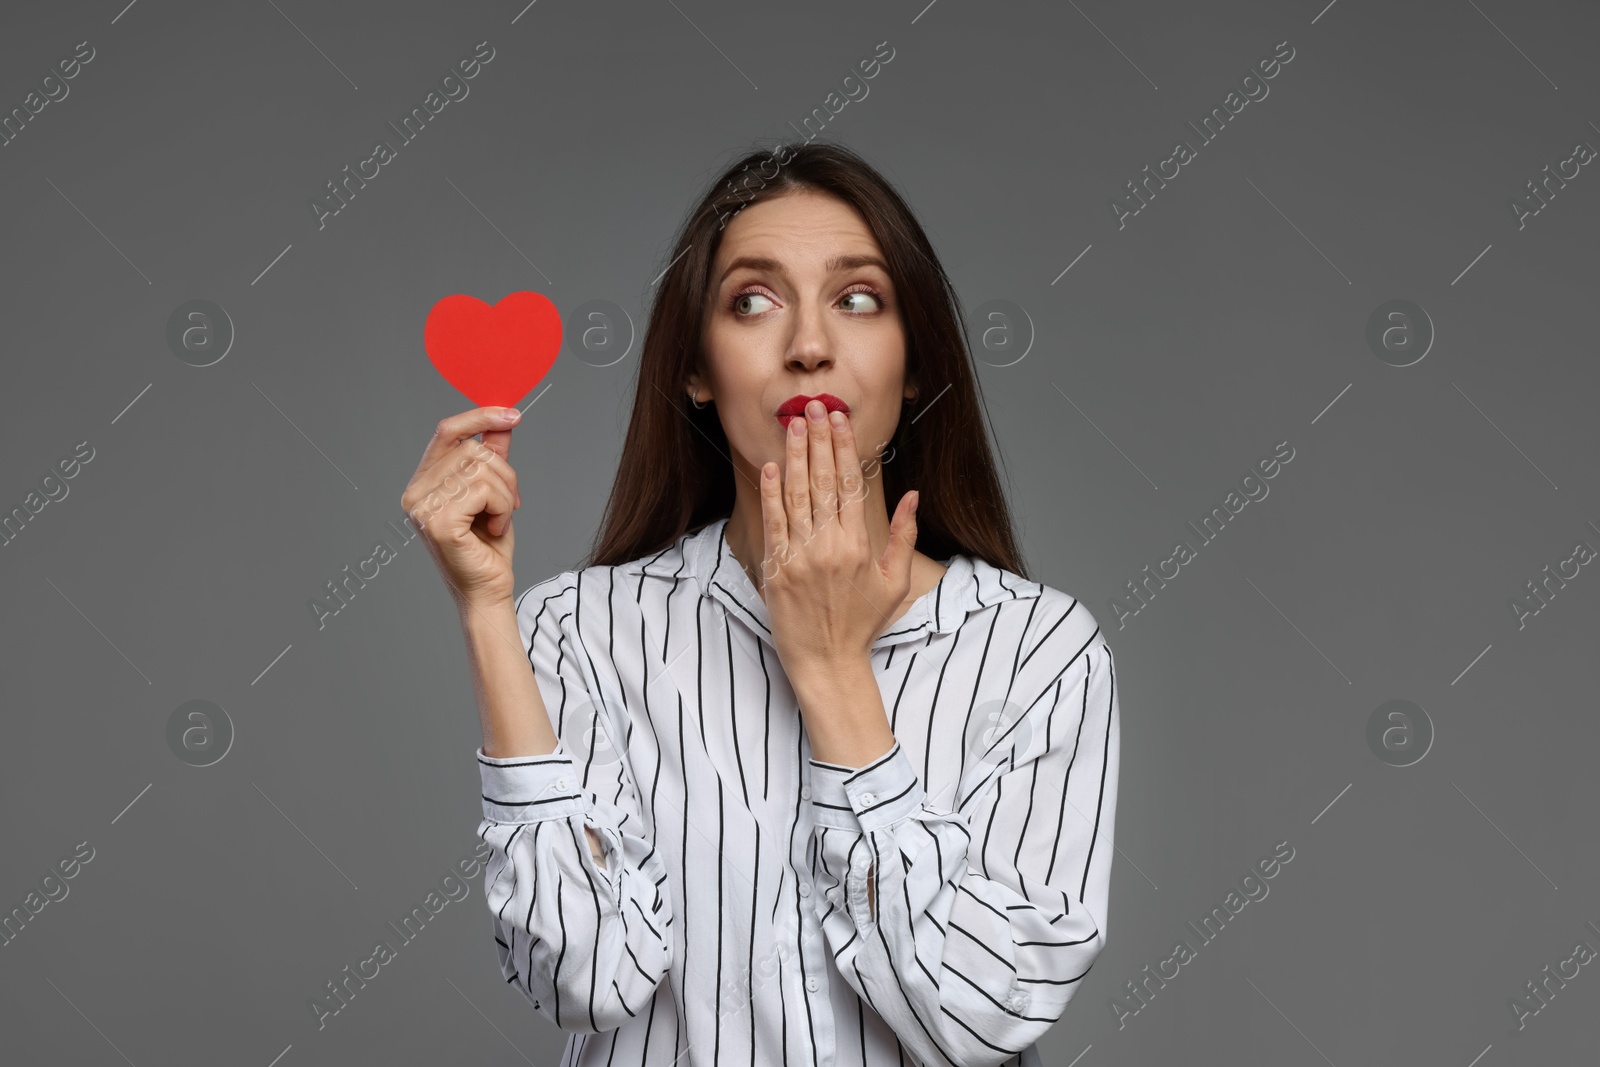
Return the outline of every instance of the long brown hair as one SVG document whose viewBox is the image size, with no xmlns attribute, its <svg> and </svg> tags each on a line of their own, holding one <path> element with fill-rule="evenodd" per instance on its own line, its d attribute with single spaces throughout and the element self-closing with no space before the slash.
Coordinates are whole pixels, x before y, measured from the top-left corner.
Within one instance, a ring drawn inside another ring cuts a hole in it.
<svg viewBox="0 0 1600 1067">
<path fill-rule="evenodd" d="M 889 514 L 906 490 L 919 488 L 916 549 L 939 561 L 964 553 L 1027 578 L 989 444 L 986 416 L 966 339 L 965 324 L 956 293 L 920 224 L 890 182 L 858 155 L 839 145 L 820 141 L 748 153 L 715 180 L 683 225 L 651 309 L 638 364 L 634 403 L 616 477 L 587 565 L 617 565 L 659 552 L 681 535 L 731 514 L 736 492 L 729 446 L 714 404 L 696 409 L 684 387 L 697 365 L 709 275 L 726 223 L 744 207 L 800 189 L 831 194 L 859 211 L 883 253 L 899 302 L 907 347 L 907 373 L 918 385 L 918 403 L 908 403 L 881 460 L 881 481 Z"/>
</svg>

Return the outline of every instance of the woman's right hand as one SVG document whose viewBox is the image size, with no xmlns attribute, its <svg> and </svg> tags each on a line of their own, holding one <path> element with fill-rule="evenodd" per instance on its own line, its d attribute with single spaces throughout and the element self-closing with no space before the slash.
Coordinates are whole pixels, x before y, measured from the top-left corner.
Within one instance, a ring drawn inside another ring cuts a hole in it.
<svg viewBox="0 0 1600 1067">
<path fill-rule="evenodd" d="M 514 597 L 512 513 L 521 503 L 516 474 L 506 459 L 511 429 L 521 416 L 516 408 L 478 407 L 444 419 L 437 426 L 417 468 L 402 495 L 402 507 L 415 524 L 460 609 L 509 602 Z"/>
</svg>

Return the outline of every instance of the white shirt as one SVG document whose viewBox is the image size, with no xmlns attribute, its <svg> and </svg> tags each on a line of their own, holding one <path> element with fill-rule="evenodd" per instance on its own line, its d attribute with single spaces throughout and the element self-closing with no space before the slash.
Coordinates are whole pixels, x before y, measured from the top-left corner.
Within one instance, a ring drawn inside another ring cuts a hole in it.
<svg viewBox="0 0 1600 1067">
<path fill-rule="evenodd" d="M 484 808 L 478 834 L 492 846 L 484 881 L 503 976 L 570 1037 L 560 1067 L 822 1065 L 1039 1065 L 1035 1041 L 1056 1022 L 1105 943 L 1119 751 L 1119 716 L 1112 654 L 1089 609 L 1071 596 L 964 554 L 949 559 L 943 579 L 872 643 L 871 662 L 897 743 L 883 756 L 858 770 L 812 760 L 796 698 L 775 653 L 765 604 L 724 540 L 725 517 L 634 563 L 566 571 L 530 587 L 516 603 L 519 631 L 561 744 L 548 756 L 489 758 L 478 748 Z M 584 826 L 597 830 L 605 859 L 593 859 Z"/>
</svg>

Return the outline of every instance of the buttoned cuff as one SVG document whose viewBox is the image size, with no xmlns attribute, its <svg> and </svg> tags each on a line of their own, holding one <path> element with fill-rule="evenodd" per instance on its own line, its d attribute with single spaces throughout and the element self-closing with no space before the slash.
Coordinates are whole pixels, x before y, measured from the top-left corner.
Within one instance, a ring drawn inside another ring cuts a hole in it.
<svg viewBox="0 0 1600 1067">
<path fill-rule="evenodd" d="M 480 745 L 476 751 L 482 786 L 482 807 L 484 818 L 501 823 L 532 823 L 589 812 L 589 801 L 579 788 L 579 781 L 570 755 L 562 742 L 551 754 L 539 756 L 488 757 Z"/>
<path fill-rule="evenodd" d="M 896 742 L 887 753 L 861 768 L 851 768 L 811 759 L 810 790 L 816 824 L 822 826 L 866 833 L 901 821 L 919 808 L 925 796 L 924 788 L 900 743 Z"/>
</svg>

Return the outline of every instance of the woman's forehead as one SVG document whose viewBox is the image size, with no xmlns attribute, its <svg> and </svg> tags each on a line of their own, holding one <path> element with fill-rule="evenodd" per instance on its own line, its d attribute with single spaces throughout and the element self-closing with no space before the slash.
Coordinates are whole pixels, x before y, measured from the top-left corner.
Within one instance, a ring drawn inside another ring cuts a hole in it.
<svg viewBox="0 0 1600 1067">
<path fill-rule="evenodd" d="M 792 192 L 754 204 L 739 212 L 726 229 L 715 258 L 720 267 L 743 255 L 781 262 L 820 262 L 839 254 L 865 255 L 882 252 L 865 221 L 853 207 L 828 194 Z"/>
</svg>

